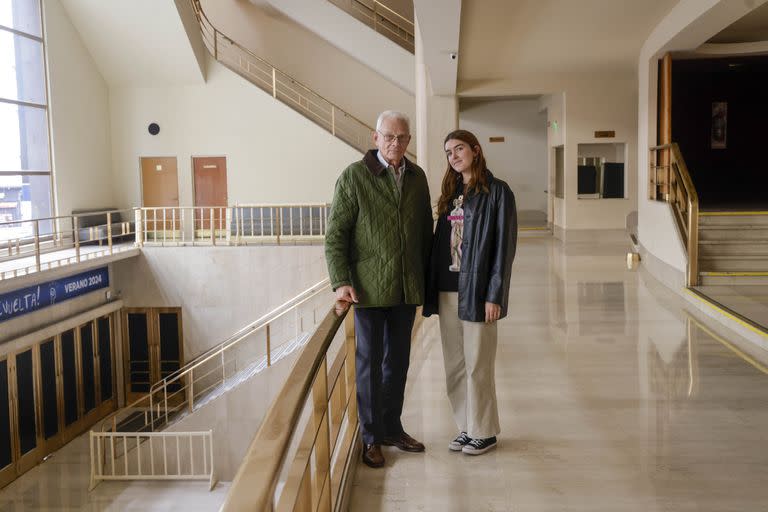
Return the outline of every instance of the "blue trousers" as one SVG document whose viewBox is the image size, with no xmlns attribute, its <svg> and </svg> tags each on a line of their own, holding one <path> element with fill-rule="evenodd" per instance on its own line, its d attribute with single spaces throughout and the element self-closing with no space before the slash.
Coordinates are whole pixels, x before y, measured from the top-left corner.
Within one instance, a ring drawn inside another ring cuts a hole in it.
<svg viewBox="0 0 768 512">
<path fill-rule="evenodd" d="M 405 386 L 409 365 L 411 338 L 411 333 L 414 321 L 416 306 L 404 304 L 390 307 L 376 308 L 355 308 L 356 348 L 356 377 L 358 412 L 363 442 L 367 444 L 381 443 L 384 437 L 403 433 L 403 428 L 400 419 L 402 412 Z"/>
</svg>

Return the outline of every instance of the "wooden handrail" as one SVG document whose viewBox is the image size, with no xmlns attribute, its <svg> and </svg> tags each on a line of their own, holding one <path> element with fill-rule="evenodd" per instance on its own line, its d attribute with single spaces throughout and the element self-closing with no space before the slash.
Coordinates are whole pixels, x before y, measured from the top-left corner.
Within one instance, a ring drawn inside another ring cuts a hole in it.
<svg viewBox="0 0 768 512">
<path fill-rule="evenodd" d="M 275 398 L 249 448 L 242 464 L 238 470 L 221 511 L 256 510 L 260 511 L 273 510 L 275 490 L 290 447 L 290 441 L 297 430 L 302 412 L 314 388 L 318 389 L 316 379 L 323 384 L 322 389 L 326 390 L 326 358 L 328 350 L 349 310 L 349 303 L 337 302 L 328 313 L 297 359 L 279 393 Z M 325 407 L 329 407 L 326 398 Z"/>
<path fill-rule="evenodd" d="M 699 235 L 698 230 L 699 218 L 699 198 L 694 184 L 677 142 L 649 147 L 651 154 L 649 169 L 650 199 L 668 202 L 672 211 L 687 250 L 688 260 L 686 276 L 686 283 L 688 287 L 698 286 L 698 275 Z M 668 163 L 658 164 L 660 160 Z M 664 171 L 660 176 L 659 170 Z"/>
</svg>

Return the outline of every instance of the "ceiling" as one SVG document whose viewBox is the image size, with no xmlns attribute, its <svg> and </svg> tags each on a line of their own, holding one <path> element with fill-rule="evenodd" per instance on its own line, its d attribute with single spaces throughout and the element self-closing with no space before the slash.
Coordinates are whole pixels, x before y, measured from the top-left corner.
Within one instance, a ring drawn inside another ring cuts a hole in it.
<svg viewBox="0 0 768 512">
<path fill-rule="evenodd" d="M 174 1 L 140 0 L 123 1 L 103 0 L 61 0 L 67 13 L 89 51 L 103 77 L 110 86 L 145 86 L 201 83 L 204 78 Z"/>
<path fill-rule="evenodd" d="M 653 29 L 679 0 L 463 0 L 460 42 L 458 78 L 462 80 L 502 79 L 510 76 L 534 73 L 559 73 L 605 71 L 635 71 L 641 47 Z"/>
<path fill-rule="evenodd" d="M 768 41 L 768 3 L 766 3 L 752 11 L 723 30 L 709 40 L 708 43 L 722 44 L 741 43 L 746 43 Z"/>
</svg>

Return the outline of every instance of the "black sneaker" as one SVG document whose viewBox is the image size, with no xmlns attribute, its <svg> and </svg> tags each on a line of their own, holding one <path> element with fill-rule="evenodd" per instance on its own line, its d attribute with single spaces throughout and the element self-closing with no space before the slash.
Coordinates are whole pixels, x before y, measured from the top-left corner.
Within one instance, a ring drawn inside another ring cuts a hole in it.
<svg viewBox="0 0 768 512">
<path fill-rule="evenodd" d="M 462 452 L 469 455 L 479 455 L 484 453 L 493 448 L 497 446 L 497 440 L 495 436 L 490 438 L 480 439 L 472 439 L 462 448 Z"/>
<path fill-rule="evenodd" d="M 449 450 L 454 451 L 462 451 L 463 447 L 469 443 L 472 439 L 468 436 L 466 432 L 461 432 L 456 438 L 449 443 Z"/>
</svg>

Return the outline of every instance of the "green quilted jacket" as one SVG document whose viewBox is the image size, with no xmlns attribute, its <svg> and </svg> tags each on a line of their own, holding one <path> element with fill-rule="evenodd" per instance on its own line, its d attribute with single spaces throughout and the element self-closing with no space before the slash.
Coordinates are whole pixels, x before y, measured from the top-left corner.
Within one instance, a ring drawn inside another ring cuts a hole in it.
<svg viewBox="0 0 768 512">
<path fill-rule="evenodd" d="M 325 238 L 325 251 L 331 284 L 334 290 L 343 285 L 352 285 L 358 295 L 358 307 L 384 307 L 402 304 L 424 304 L 425 272 L 429 257 L 433 223 L 427 179 L 423 170 L 408 160 L 402 180 L 402 194 L 398 191 L 395 179 L 378 160 L 376 150 L 370 150 L 362 160 L 349 165 L 337 180 Z"/>
</svg>

